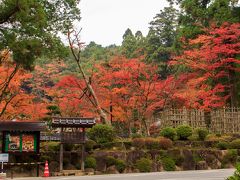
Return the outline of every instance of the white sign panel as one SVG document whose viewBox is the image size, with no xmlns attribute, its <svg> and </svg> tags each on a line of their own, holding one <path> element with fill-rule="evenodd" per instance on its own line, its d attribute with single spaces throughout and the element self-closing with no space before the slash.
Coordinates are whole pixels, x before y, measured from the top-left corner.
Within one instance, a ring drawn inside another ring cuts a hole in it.
<svg viewBox="0 0 240 180">
<path fill-rule="evenodd" d="M 9 154 L 5 153 L 1 153 L 3 154 L 0 154 L 0 162 L 8 162 L 9 160 Z"/>
</svg>

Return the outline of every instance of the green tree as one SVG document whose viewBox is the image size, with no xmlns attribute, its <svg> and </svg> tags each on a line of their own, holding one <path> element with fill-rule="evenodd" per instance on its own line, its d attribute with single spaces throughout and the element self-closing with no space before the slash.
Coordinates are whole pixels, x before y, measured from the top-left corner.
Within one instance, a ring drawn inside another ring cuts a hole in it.
<svg viewBox="0 0 240 180">
<path fill-rule="evenodd" d="M 170 72 L 168 68 L 167 64 L 173 52 L 173 46 L 175 41 L 176 35 L 176 31 L 178 23 L 178 11 L 172 6 L 168 6 L 170 7 L 166 7 L 158 13 L 150 23 L 149 34 L 148 32 L 146 43 L 146 61 L 150 62 L 154 62 L 158 63 L 159 67 L 159 71 L 161 78 L 165 79 Z"/>
<path fill-rule="evenodd" d="M 178 3 L 180 7 L 181 11 L 179 18 L 180 25 L 179 28 L 179 38 L 184 37 L 188 39 L 191 38 L 195 38 L 198 34 L 202 33 L 202 29 L 203 27 L 207 27 L 213 23 L 214 23 L 220 26 L 223 22 L 239 22 L 240 20 L 240 8 L 236 5 L 238 4 L 238 0 L 167 0 L 171 3 Z"/>
<path fill-rule="evenodd" d="M 0 52 L 4 49 L 10 50 L 13 58 L 17 63 L 22 65 L 25 69 L 32 69 L 34 60 L 43 54 L 54 55 L 58 54 L 64 55 L 65 49 L 58 35 L 59 32 L 66 33 L 68 29 L 72 27 L 72 22 L 76 20 L 80 20 L 80 11 L 77 6 L 78 0 L 31 0 L 2 0 L 0 3 Z"/>
<path fill-rule="evenodd" d="M 122 47 L 122 53 L 125 57 L 130 58 L 136 57 L 135 56 L 135 52 L 137 48 L 137 42 L 135 37 L 130 29 L 128 28 L 125 32 L 123 36 Z"/>
</svg>

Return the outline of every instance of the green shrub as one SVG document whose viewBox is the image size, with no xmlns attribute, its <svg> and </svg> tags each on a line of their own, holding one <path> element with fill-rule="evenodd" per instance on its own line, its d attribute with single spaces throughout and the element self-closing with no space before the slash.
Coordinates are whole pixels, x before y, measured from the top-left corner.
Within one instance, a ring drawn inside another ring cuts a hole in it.
<svg viewBox="0 0 240 180">
<path fill-rule="evenodd" d="M 161 161 L 164 169 L 164 170 L 169 171 L 175 171 L 175 162 L 172 158 L 168 157 L 164 157 L 164 159 L 163 157 Z"/>
<path fill-rule="evenodd" d="M 93 140 L 97 143 L 105 143 L 112 142 L 115 138 L 116 137 L 115 132 L 113 128 L 113 127 L 107 125 L 99 124 L 97 125 L 96 125 L 87 132 L 88 137 L 92 140 Z"/>
<path fill-rule="evenodd" d="M 216 147 L 221 150 L 225 150 L 229 148 L 229 143 L 225 141 L 221 141 L 217 143 Z"/>
<path fill-rule="evenodd" d="M 106 165 L 107 167 L 115 165 L 117 170 L 121 173 L 125 170 L 126 166 L 125 162 L 123 160 L 117 159 L 112 156 L 107 156 L 106 159 Z"/>
<path fill-rule="evenodd" d="M 41 143 L 41 149 L 46 150 L 44 151 L 57 152 L 60 150 L 60 144 L 61 143 L 57 142 L 49 141 L 51 142 L 47 142 Z"/>
<path fill-rule="evenodd" d="M 192 134 L 192 128 L 190 126 L 186 125 L 182 125 L 178 126 L 176 131 L 178 136 L 180 140 L 187 140 L 189 136 L 190 137 Z"/>
<path fill-rule="evenodd" d="M 85 168 L 91 168 L 96 169 L 96 163 L 97 165 L 96 160 L 94 157 L 87 157 L 85 161 Z"/>
<path fill-rule="evenodd" d="M 96 142 L 90 139 L 88 140 L 87 140 L 85 144 L 85 148 L 87 152 L 92 151 L 94 147 L 96 144 Z"/>
<path fill-rule="evenodd" d="M 107 167 L 112 166 L 116 164 L 116 158 L 115 158 L 112 156 L 108 156 L 104 159 L 106 160 L 106 165 Z"/>
<path fill-rule="evenodd" d="M 172 157 L 175 162 L 175 163 L 177 166 L 181 166 L 184 161 L 184 156 L 183 156 L 179 154 L 177 155 L 175 155 Z"/>
<path fill-rule="evenodd" d="M 231 147 L 229 148 L 236 149 L 240 149 L 240 139 L 235 139 L 237 140 L 234 140 L 231 142 L 229 146 Z"/>
<path fill-rule="evenodd" d="M 196 130 L 196 131 L 198 135 L 199 140 L 200 140 L 204 141 L 206 138 L 208 134 L 208 131 L 209 130 L 200 128 Z"/>
<path fill-rule="evenodd" d="M 203 159 L 199 154 L 193 153 L 193 160 L 196 164 L 197 163 L 203 160 Z"/>
<path fill-rule="evenodd" d="M 123 160 L 117 159 L 116 160 L 115 165 L 118 171 L 121 173 L 125 170 L 126 166 L 126 164 Z"/>
<path fill-rule="evenodd" d="M 101 149 L 112 149 L 116 144 L 116 142 L 108 142 L 106 143 L 102 143 L 101 145 Z"/>
<path fill-rule="evenodd" d="M 135 138 L 132 140 L 132 144 L 134 148 L 135 147 L 139 149 L 141 149 L 145 147 L 145 142 L 144 138 Z"/>
<path fill-rule="evenodd" d="M 152 162 L 153 161 L 147 158 L 142 158 L 138 160 L 137 159 L 136 165 L 135 163 L 137 170 L 138 168 L 140 172 L 150 172 L 151 170 Z"/>
<path fill-rule="evenodd" d="M 227 178 L 227 180 L 239 180 L 240 178 L 240 164 L 237 164 L 236 167 L 236 171 L 235 171 L 233 176 Z"/>
<path fill-rule="evenodd" d="M 176 130 L 174 128 L 170 127 L 167 127 L 163 129 L 160 131 L 160 136 L 162 136 L 168 138 L 172 140 L 174 140 L 176 136 Z"/>
<path fill-rule="evenodd" d="M 224 157 L 223 160 L 223 164 L 232 163 L 230 164 L 235 164 L 237 160 L 238 154 L 236 149 L 230 149 L 230 151 L 229 149 L 227 153 Z"/>
</svg>

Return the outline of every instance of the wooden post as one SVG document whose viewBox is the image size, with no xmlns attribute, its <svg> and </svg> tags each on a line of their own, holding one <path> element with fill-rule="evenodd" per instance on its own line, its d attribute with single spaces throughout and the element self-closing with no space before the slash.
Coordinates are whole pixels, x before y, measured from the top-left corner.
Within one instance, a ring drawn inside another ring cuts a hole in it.
<svg viewBox="0 0 240 180">
<path fill-rule="evenodd" d="M 60 146 L 60 163 L 59 161 L 60 169 L 60 173 L 63 169 L 63 143 L 61 143 Z"/>
<path fill-rule="evenodd" d="M 83 141 L 82 145 L 81 158 L 81 169 L 83 173 L 85 169 L 84 170 L 85 162 L 85 128 L 83 128 Z"/>
<path fill-rule="evenodd" d="M 61 128 L 61 137 L 60 150 L 60 157 L 59 162 L 60 172 L 62 172 L 63 168 L 63 144 L 62 139 L 63 141 L 62 137 L 63 133 L 63 128 Z"/>
<path fill-rule="evenodd" d="M 36 172 L 37 170 L 36 174 L 38 178 L 39 176 L 39 165 L 37 161 L 37 163 Z"/>
<path fill-rule="evenodd" d="M 40 154 L 37 154 L 37 158 L 36 167 L 36 176 L 39 177 L 39 173 L 40 165 L 39 167 L 40 158 Z M 39 140 L 39 142 L 40 142 L 40 141 Z"/>
<path fill-rule="evenodd" d="M 81 169 L 83 173 L 85 169 L 84 170 L 85 162 L 84 164 L 85 154 L 85 143 L 83 143 L 82 146 L 81 159 Z"/>
</svg>

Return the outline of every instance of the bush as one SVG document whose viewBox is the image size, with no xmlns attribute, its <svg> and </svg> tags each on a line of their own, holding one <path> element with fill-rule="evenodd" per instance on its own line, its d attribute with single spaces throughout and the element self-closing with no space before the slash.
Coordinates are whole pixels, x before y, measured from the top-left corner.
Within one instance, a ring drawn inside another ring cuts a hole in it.
<svg viewBox="0 0 240 180">
<path fill-rule="evenodd" d="M 88 137 L 92 140 L 93 140 L 97 143 L 105 143 L 112 142 L 115 138 L 116 137 L 113 127 L 107 125 L 99 124 L 97 125 L 96 125 L 87 132 Z"/>
<path fill-rule="evenodd" d="M 153 161 L 147 158 L 142 158 L 138 160 L 137 160 L 136 164 L 136 168 L 139 169 L 140 172 L 150 172 L 151 170 L 152 162 Z"/>
<path fill-rule="evenodd" d="M 155 149 L 159 149 L 160 147 L 160 145 L 157 139 L 153 138 L 149 138 L 151 137 L 143 139 L 145 140 L 145 145 L 147 149 L 151 150 Z"/>
<path fill-rule="evenodd" d="M 121 173 L 125 170 L 126 166 L 125 162 L 123 160 L 117 159 L 111 156 L 107 156 L 106 159 L 106 165 L 107 167 L 115 165 L 117 170 Z"/>
<path fill-rule="evenodd" d="M 230 144 L 231 145 L 229 145 L 231 149 L 240 149 L 240 139 L 235 139 L 237 140 L 233 140 Z"/>
<path fill-rule="evenodd" d="M 216 145 L 218 149 L 223 150 L 225 150 L 229 148 L 229 143 L 224 141 L 220 141 L 220 143 L 219 141 L 217 145 Z"/>
<path fill-rule="evenodd" d="M 208 130 L 206 129 L 202 129 L 200 128 L 196 130 L 198 135 L 199 140 L 200 140 L 204 141 L 206 138 L 208 134 Z"/>
<path fill-rule="evenodd" d="M 107 156 L 106 159 L 106 165 L 107 167 L 112 166 L 116 164 L 116 158 L 115 158 L 112 156 Z"/>
<path fill-rule="evenodd" d="M 43 149 L 45 151 L 54 152 L 58 152 L 60 149 L 60 143 L 59 142 L 49 141 L 51 142 L 47 142 L 41 143 L 41 151 Z"/>
<path fill-rule="evenodd" d="M 229 149 L 227 153 L 224 157 L 223 160 L 223 164 L 232 163 L 230 164 L 235 164 L 237 160 L 238 154 L 236 149 L 230 149 L 230 151 Z"/>
<path fill-rule="evenodd" d="M 96 163 L 97 165 L 96 160 L 94 157 L 87 157 L 85 161 L 85 168 L 91 168 L 96 169 Z"/>
<path fill-rule="evenodd" d="M 125 170 L 126 166 L 126 164 L 123 160 L 117 159 L 116 160 L 115 165 L 118 171 L 121 173 Z"/>
<path fill-rule="evenodd" d="M 144 148 L 145 144 L 145 142 L 144 138 L 135 138 L 132 140 L 132 144 L 134 148 L 135 147 L 139 149 L 140 149 Z"/>
<path fill-rule="evenodd" d="M 175 162 L 172 158 L 168 157 L 164 157 L 161 161 L 162 161 L 162 163 L 164 170 L 169 171 L 175 171 Z"/>
<path fill-rule="evenodd" d="M 240 164 L 237 164 L 236 167 L 236 171 L 235 171 L 233 176 L 227 178 L 227 180 L 239 180 L 240 178 Z"/>
<path fill-rule="evenodd" d="M 182 164 L 184 161 L 184 156 L 183 156 L 179 154 L 177 155 L 175 155 L 172 157 L 174 161 L 177 166 L 182 166 Z"/>
<path fill-rule="evenodd" d="M 88 140 L 87 140 L 85 144 L 85 148 L 87 152 L 92 151 L 94 147 L 96 144 L 96 142 L 90 139 Z"/>
<path fill-rule="evenodd" d="M 160 138 L 158 138 L 158 142 L 160 146 L 160 149 L 162 149 L 166 150 L 170 148 L 172 148 L 173 144 L 173 143 L 170 139 L 162 137 Z"/>
<path fill-rule="evenodd" d="M 105 143 L 102 143 L 100 147 L 102 148 L 100 149 L 112 149 L 116 144 L 116 142 L 109 142 Z"/>
<path fill-rule="evenodd" d="M 192 128 L 190 126 L 186 125 L 182 125 L 178 126 L 176 131 L 178 136 L 180 140 L 187 140 L 189 136 L 190 137 L 192 134 Z"/>
<path fill-rule="evenodd" d="M 168 138 L 172 140 L 174 140 L 176 136 L 176 130 L 174 128 L 170 127 L 167 127 L 163 129 L 160 131 L 160 136 L 162 136 Z"/>
</svg>

